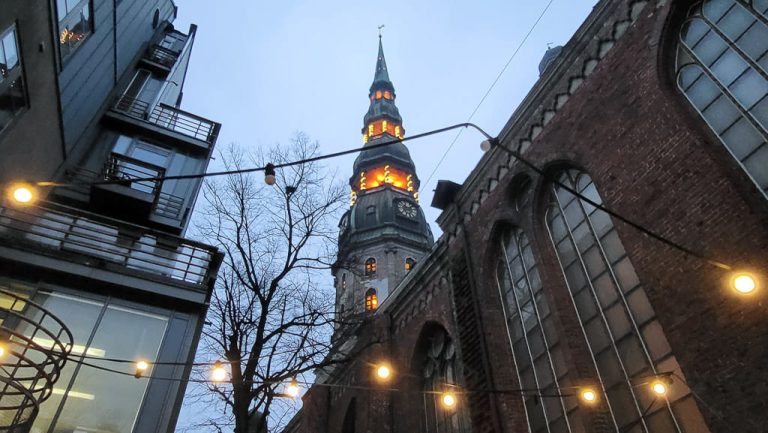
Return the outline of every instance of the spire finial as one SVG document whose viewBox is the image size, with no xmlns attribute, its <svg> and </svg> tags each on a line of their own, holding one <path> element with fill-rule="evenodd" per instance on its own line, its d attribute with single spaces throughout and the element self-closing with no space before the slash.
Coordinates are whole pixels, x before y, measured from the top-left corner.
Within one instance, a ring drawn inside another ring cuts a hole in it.
<svg viewBox="0 0 768 433">
<path fill-rule="evenodd" d="M 380 40 L 382 37 L 382 29 L 386 26 L 383 24 L 378 26 L 378 31 L 379 33 L 378 36 Z"/>
</svg>

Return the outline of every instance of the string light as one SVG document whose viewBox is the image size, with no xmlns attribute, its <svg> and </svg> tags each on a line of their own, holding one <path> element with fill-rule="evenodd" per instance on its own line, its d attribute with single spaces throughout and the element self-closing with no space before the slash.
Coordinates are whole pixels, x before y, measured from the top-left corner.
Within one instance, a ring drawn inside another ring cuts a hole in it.
<svg viewBox="0 0 768 433">
<path fill-rule="evenodd" d="M 457 403 L 457 399 L 455 394 L 449 391 L 441 393 L 440 399 L 442 406 L 446 409 L 450 410 L 454 409 Z"/>
<path fill-rule="evenodd" d="M 381 364 L 376 367 L 376 375 L 377 379 L 381 382 L 389 381 L 391 377 L 392 373 L 391 368 L 386 364 Z"/>
<path fill-rule="evenodd" d="M 663 396 L 667 394 L 668 388 L 667 383 L 660 379 L 657 379 L 651 383 L 651 391 L 658 396 Z"/>
<path fill-rule="evenodd" d="M 35 203 L 37 196 L 37 189 L 30 184 L 23 182 L 19 182 L 11 185 L 8 189 L 8 196 L 13 203 L 20 205 L 29 205 Z"/>
<path fill-rule="evenodd" d="M 142 377 L 143 373 L 149 368 L 149 366 L 148 362 L 147 362 L 143 360 L 137 362 L 136 367 L 135 376 L 137 379 Z"/>
<path fill-rule="evenodd" d="M 734 290 L 740 294 L 746 295 L 755 292 L 757 289 L 757 281 L 752 275 L 748 273 L 741 272 L 734 275 L 731 280 L 731 285 Z"/>
<path fill-rule="evenodd" d="M 582 401 L 589 405 L 596 403 L 598 399 L 598 394 L 594 389 L 590 388 L 584 388 L 580 390 L 579 396 Z"/>
<path fill-rule="evenodd" d="M 275 184 L 276 182 L 276 175 L 275 168 L 274 164 L 270 163 L 269 163 L 265 166 L 264 170 L 265 174 L 265 183 L 270 186 Z"/>
</svg>

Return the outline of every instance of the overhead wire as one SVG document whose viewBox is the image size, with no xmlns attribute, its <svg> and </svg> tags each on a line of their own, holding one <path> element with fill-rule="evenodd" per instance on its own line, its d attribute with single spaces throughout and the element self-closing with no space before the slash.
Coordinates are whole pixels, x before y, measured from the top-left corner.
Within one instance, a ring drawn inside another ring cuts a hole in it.
<svg viewBox="0 0 768 433">
<path fill-rule="evenodd" d="M 526 34 L 496 77 L 467 119 L 466 122 L 471 122 L 474 116 L 490 94 L 502 76 L 542 19 L 554 1 L 555 0 L 550 0 L 539 15 Z M 445 151 L 432 171 L 424 183 L 425 186 L 428 185 L 440 166 L 454 146 L 463 132 L 463 129 L 458 131 L 456 135 Z"/>
</svg>

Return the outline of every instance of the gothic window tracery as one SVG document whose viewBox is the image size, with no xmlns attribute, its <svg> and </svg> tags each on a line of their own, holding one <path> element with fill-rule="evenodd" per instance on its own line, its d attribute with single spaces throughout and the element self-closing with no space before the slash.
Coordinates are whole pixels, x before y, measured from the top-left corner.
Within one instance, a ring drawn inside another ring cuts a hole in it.
<svg viewBox="0 0 768 433">
<path fill-rule="evenodd" d="M 558 389 L 570 385 L 567 367 L 564 361 L 559 336 L 554 327 L 554 318 L 544 293 L 538 269 L 528 238 L 522 230 L 517 229 L 510 232 L 500 240 L 502 256 L 497 268 L 497 281 L 502 298 L 519 383 L 522 389 L 541 389 L 543 394 L 554 396 L 561 394 Z M 572 397 L 551 397 L 540 399 L 533 394 L 523 397 L 530 432 L 569 433 L 573 431 L 572 425 L 577 415 L 576 399 Z"/>
<path fill-rule="evenodd" d="M 682 374 L 668 342 L 609 215 L 595 208 L 558 185 L 551 186 L 549 207 L 545 217 L 551 241 L 554 247 L 590 352 L 597 370 L 599 382 L 611 415 L 611 420 L 617 431 L 665 433 L 681 433 L 706 432 L 701 415 L 687 387 L 677 380 L 665 399 L 653 399 L 649 387 L 640 385 L 642 378 L 664 373 Z M 603 202 L 590 176 L 583 172 L 571 169 L 562 171 L 557 177 L 560 183 L 567 185 L 598 204 Z"/>
<path fill-rule="evenodd" d="M 443 328 L 435 330 L 428 340 L 428 345 L 422 371 L 423 379 L 423 385 L 428 431 L 438 433 L 467 433 L 471 431 L 465 399 L 458 392 L 456 395 L 458 402 L 453 409 L 447 409 L 440 403 L 441 393 L 448 391 L 457 391 L 458 382 L 456 369 L 457 357 L 454 343 Z"/>
<path fill-rule="evenodd" d="M 732 0 L 705 0 L 692 7 L 679 35 L 677 59 L 677 81 L 678 87 L 762 192 L 768 197 L 768 2 L 763 0 L 748 2 Z"/>
</svg>

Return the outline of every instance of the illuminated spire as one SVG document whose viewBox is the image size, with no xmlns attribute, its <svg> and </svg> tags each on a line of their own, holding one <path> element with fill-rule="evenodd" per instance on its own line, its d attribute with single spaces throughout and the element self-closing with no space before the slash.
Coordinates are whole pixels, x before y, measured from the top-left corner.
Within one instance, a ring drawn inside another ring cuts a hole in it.
<svg viewBox="0 0 768 433">
<path fill-rule="evenodd" d="M 376 66 L 375 74 L 374 78 L 372 88 L 376 85 L 377 82 L 385 82 L 391 84 L 388 72 L 382 44 L 381 34 L 379 34 L 379 43 L 378 56 Z"/>
</svg>

